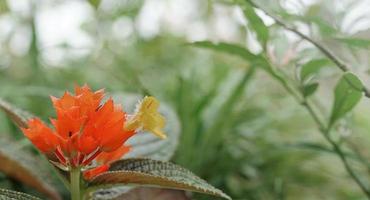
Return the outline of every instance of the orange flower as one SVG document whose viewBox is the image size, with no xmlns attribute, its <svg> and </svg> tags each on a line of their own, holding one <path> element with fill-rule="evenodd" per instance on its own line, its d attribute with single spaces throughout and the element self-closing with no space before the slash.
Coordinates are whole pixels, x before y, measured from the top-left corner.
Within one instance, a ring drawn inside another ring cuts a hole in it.
<svg viewBox="0 0 370 200">
<path fill-rule="evenodd" d="M 76 167 L 85 167 L 91 164 L 98 167 L 88 170 L 84 174 L 86 178 L 90 178 L 108 169 L 109 163 L 120 158 L 131 149 L 123 144 L 138 131 L 135 127 L 129 129 L 125 128 L 126 120 L 126 114 L 120 105 L 114 103 L 112 99 L 108 99 L 105 103 L 100 104 L 104 96 L 104 90 L 99 90 L 94 92 L 86 85 L 81 87 L 75 86 L 75 96 L 66 91 L 61 98 L 51 97 L 57 115 L 56 119 L 50 119 L 53 126 L 54 130 L 50 128 L 38 119 L 32 119 L 28 121 L 28 128 L 21 129 L 23 132 L 40 151 L 48 154 L 53 153 L 59 160 L 58 166 L 62 166 L 68 169 Z M 161 123 L 160 127 L 164 126 Z"/>
<path fill-rule="evenodd" d="M 85 171 L 83 174 L 85 178 L 86 179 L 90 179 L 108 170 L 109 168 L 109 164 L 114 161 L 117 160 L 130 151 L 130 147 L 126 146 L 122 146 L 116 150 L 112 152 L 104 152 L 97 156 L 95 160 L 100 167 L 98 167 Z"/>
<path fill-rule="evenodd" d="M 32 119 L 28 121 L 28 126 L 32 128 L 26 129 L 22 128 L 22 130 L 26 136 L 30 139 L 39 150 L 45 153 L 47 153 L 55 150 L 57 146 L 58 142 L 58 138 L 49 127 L 45 126 L 39 119 Z"/>
</svg>

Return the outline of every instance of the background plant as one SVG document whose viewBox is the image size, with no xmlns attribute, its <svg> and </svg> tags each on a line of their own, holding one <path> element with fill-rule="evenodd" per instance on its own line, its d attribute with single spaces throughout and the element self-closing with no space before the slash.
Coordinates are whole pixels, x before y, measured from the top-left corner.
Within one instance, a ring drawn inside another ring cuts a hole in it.
<svg viewBox="0 0 370 200">
<path fill-rule="evenodd" d="M 216 186 L 223 189 L 236 199 L 337 199 L 364 198 L 363 194 L 344 169 L 337 156 L 320 133 L 306 108 L 299 104 L 306 99 L 320 117 L 320 121 L 329 122 L 334 102 L 335 87 L 344 74 L 340 68 L 323 54 L 319 49 L 263 14 L 262 9 L 277 17 L 289 27 L 293 27 L 329 50 L 366 86 L 368 82 L 368 16 L 361 10 L 368 6 L 366 1 L 343 1 L 339 2 L 315 1 L 265 1 L 255 1 L 261 9 L 256 9 L 246 1 L 172 1 L 157 3 L 165 7 L 156 7 L 149 1 L 123 1 L 118 4 L 96 1 L 77 3 L 70 7 L 86 6 L 91 14 L 81 25 L 81 29 L 93 39 L 94 45 L 81 47 L 68 40 L 57 44 L 44 45 L 43 37 L 39 34 L 43 28 L 56 26 L 37 24 L 42 10 L 66 4 L 56 1 L 51 4 L 36 4 L 31 12 L 21 10 L 7 2 L 2 10 L 2 20 L 11 20 L 13 25 L 10 32 L 1 33 L 1 96 L 12 102 L 45 118 L 53 113 L 46 106 L 49 94 L 58 95 L 66 88 L 72 88 L 74 83 L 88 83 L 95 88 L 105 87 L 110 92 L 130 91 L 158 96 L 176 110 L 181 126 L 181 137 L 178 150 L 172 160 L 193 170 Z M 350 165 L 367 187 L 368 131 L 368 100 L 364 97 L 353 110 L 334 124 L 331 136 L 349 156 Z M 148 37 L 137 24 L 144 11 L 153 8 L 166 17 L 160 19 L 158 32 Z M 205 51 L 183 43 L 205 40 L 213 42 L 202 44 L 209 46 L 221 41 L 233 45 L 220 45 L 215 49 L 239 55 L 242 59 L 217 52 Z M 2 116 L 0 131 L 15 141 L 23 137 L 6 117 Z M 19 182 L 3 176 L 4 187 L 27 191 L 31 190 Z M 24 43 L 29 45 L 19 52 L 14 46 L 22 35 L 31 35 Z M 261 55 L 269 64 L 275 73 L 262 68 L 255 55 Z M 183 8 L 195 8 L 191 14 L 175 15 L 176 6 Z M 53 52 L 62 52 L 62 59 L 50 59 Z M 179 21 L 186 19 L 180 27 L 173 24 L 169 18 Z M 21 141 L 20 148 L 31 149 L 26 141 Z M 131 33 L 124 37 L 127 27 L 133 27 Z M 240 53 L 240 49 L 248 50 L 250 54 Z M 243 17 L 242 8 L 247 12 Z M 84 55 L 81 50 L 88 50 Z M 300 97 L 297 103 L 296 96 Z"/>
</svg>

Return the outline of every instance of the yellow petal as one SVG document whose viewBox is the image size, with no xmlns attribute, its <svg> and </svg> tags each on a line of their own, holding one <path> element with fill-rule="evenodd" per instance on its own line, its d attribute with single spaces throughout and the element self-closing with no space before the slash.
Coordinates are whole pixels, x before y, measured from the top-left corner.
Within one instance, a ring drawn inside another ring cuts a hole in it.
<svg viewBox="0 0 370 200">
<path fill-rule="evenodd" d="M 165 124 L 165 119 L 158 111 L 159 105 L 159 101 L 153 97 L 151 97 L 145 96 L 138 108 L 136 112 L 126 123 L 125 129 L 130 130 L 141 128 L 145 131 L 148 131 L 159 137 L 163 139 L 167 137 L 166 136 L 162 130 L 164 128 Z"/>
</svg>

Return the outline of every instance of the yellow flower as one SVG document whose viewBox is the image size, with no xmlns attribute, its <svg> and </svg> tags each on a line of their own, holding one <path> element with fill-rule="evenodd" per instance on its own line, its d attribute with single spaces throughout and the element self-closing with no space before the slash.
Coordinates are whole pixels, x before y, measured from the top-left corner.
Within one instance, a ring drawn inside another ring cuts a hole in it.
<svg viewBox="0 0 370 200">
<path fill-rule="evenodd" d="M 127 122 L 125 124 L 125 130 L 132 130 L 141 129 L 145 131 L 148 131 L 161 138 L 161 139 L 165 139 L 167 137 L 162 130 L 164 128 L 165 124 L 165 119 L 162 115 L 158 113 L 159 103 L 159 101 L 153 97 L 149 96 L 150 97 L 146 96 L 138 106 L 134 115 L 130 117 L 129 118 Z"/>
</svg>

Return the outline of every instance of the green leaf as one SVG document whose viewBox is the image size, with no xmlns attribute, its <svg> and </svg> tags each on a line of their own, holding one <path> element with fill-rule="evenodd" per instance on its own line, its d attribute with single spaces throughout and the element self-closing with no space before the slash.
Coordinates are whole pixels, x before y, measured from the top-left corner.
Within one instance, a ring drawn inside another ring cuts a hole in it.
<svg viewBox="0 0 370 200">
<path fill-rule="evenodd" d="M 0 199 L 3 200 L 41 200 L 41 199 L 31 195 L 15 191 L 4 189 L 0 189 Z"/>
<path fill-rule="evenodd" d="M 342 77 L 337 84 L 335 90 L 335 97 L 331 115 L 330 120 L 330 125 L 331 125 L 336 121 L 342 117 L 347 113 L 353 109 L 355 105 L 359 102 L 362 96 L 362 90 L 363 86 L 361 82 L 354 74 L 350 73 L 345 73 Z"/>
<path fill-rule="evenodd" d="M 100 4 L 100 0 L 89 0 L 89 2 L 96 10 L 98 8 Z"/>
<path fill-rule="evenodd" d="M 303 85 L 303 90 L 302 92 L 304 97 L 308 97 L 314 93 L 317 89 L 319 85 L 318 83 L 311 83 L 313 84 L 308 84 L 304 86 Z"/>
<path fill-rule="evenodd" d="M 154 186 L 164 188 L 183 190 L 208 194 L 227 199 L 232 199 L 220 190 L 215 188 L 189 171 L 177 165 L 167 162 L 159 161 L 148 159 L 123 159 L 111 164 L 110 171 L 97 176 L 88 183 L 88 186 L 96 188 L 105 187 L 113 185 L 122 185 L 133 184 L 147 186 Z"/>
<path fill-rule="evenodd" d="M 0 1 L 0 14 L 5 14 L 3 13 L 9 12 L 9 8 L 7 4 L 7 1 Z"/>
<path fill-rule="evenodd" d="M 198 47 L 211 49 L 214 50 L 222 52 L 227 53 L 238 56 L 245 60 L 249 62 L 257 57 L 255 55 L 251 53 L 243 47 L 236 44 L 222 43 L 224 42 L 219 43 L 215 43 L 208 41 L 199 41 L 197 42 L 191 43 L 191 45 Z"/>
<path fill-rule="evenodd" d="M 257 36 L 257 38 L 263 47 L 265 47 L 269 38 L 269 31 L 268 27 L 264 24 L 263 20 L 257 15 L 253 7 L 243 1 L 238 1 L 241 8 L 242 8 L 244 15 L 247 19 L 249 23 L 248 24 L 255 32 Z"/>
<path fill-rule="evenodd" d="M 12 105 L 4 100 L 0 98 L 0 109 L 4 111 L 13 121 L 14 123 L 20 127 L 24 128 L 27 127 L 27 121 L 28 119 L 33 117 L 31 114 Z"/>
<path fill-rule="evenodd" d="M 335 38 L 336 40 L 341 42 L 349 46 L 355 47 L 368 49 L 370 46 L 370 41 L 369 39 L 353 38 Z"/>
<path fill-rule="evenodd" d="M 0 143 L 0 158 L 1 162 L 0 167 L 0 171 L 8 176 L 13 178 L 24 184 L 29 186 L 44 194 L 52 199 L 61 199 L 60 195 L 50 182 L 51 176 L 48 169 L 43 167 L 39 164 L 44 162 L 40 158 L 33 155 L 26 151 L 22 150 L 20 145 L 9 139 L 1 138 Z"/>
<path fill-rule="evenodd" d="M 303 65 L 302 65 L 300 73 L 300 77 L 302 81 L 306 80 L 306 79 L 315 75 L 325 66 L 326 66 L 331 63 L 330 62 L 328 59 L 316 59 L 308 62 Z"/>
<path fill-rule="evenodd" d="M 306 149 L 308 150 L 317 151 L 321 153 L 327 153 L 334 154 L 335 156 L 336 152 L 333 149 L 327 146 L 321 144 L 309 142 L 298 142 L 294 144 L 287 144 L 283 146 L 290 146 L 296 148 Z M 357 161 L 362 162 L 368 167 L 370 167 L 370 163 L 365 159 L 358 155 L 348 151 L 343 151 L 344 155 L 347 157 Z"/>
<path fill-rule="evenodd" d="M 200 42 L 195 42 L 190 44 L 196 47 L 206 48 L 221 52 L 226 53 L 237 56 L 243 59 L 249 63 L 253 65 L 257 65 L 268 71 L 271 71 L 271 68 L 268 62 L 262 55 L 258 54 L 257 55 L 252 53 L 245 48 L 241 46 L 235 44 L 223 43 L 213 43 L 209 41 L 198 41 Z"/>
</svg>

